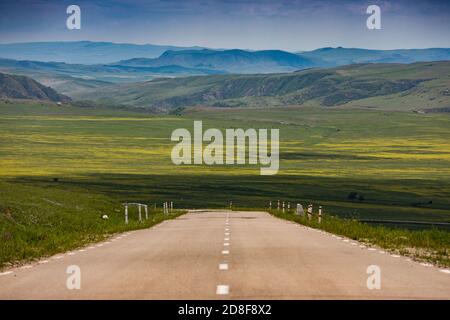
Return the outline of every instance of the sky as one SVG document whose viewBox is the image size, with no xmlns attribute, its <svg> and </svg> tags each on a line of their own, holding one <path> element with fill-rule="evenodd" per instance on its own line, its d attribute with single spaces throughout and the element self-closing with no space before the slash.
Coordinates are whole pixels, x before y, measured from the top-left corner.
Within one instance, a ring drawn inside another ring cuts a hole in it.
<svg viewBox="0 0 450 320">
<path fill-rule="evenodd" d="M 69 1 L 61 0 L 0 0 L 0 43 L 43 41 L 67 41 L 84 40 L 142 44 L 146 43 L 183 46 L 199 46 L 213 48 L 236 48 L 256 50 L 267 49 L 278 49 L 290 51 L 310 50 L 323 47 L 353 47 L 375 49 L 450 47 L 450 0 L 380 0 L 346 0 L 153 0 L 73 0 Z M 68 30 L 66 26 L 66 8 L 73 3 L 81 8 L 81 30 Z M 369 5 L 378 5 L 381 9 L 381 30 L 369 30 L 366 26 L 367 15 L 366 10 Z"/>
</svg>

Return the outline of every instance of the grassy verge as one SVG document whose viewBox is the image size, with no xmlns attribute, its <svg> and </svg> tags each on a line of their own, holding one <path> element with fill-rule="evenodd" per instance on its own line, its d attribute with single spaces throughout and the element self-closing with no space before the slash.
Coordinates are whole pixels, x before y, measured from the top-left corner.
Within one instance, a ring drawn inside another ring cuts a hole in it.
<svg viewBox="0 0 450 320">
<path fill-rule="evenodd" d="M 319 225 L 315 214 L 310 222 L 306 216 L 301 217 L 294 214 L 294 210 L 284 213 L 280 210 L 268 210 L 259 208 L 251 210 L 266 211 L 276 217 L 292 221 L 314 228 L 319 229 L 364 243 L 382 248 L 390 252 L 408 256 L 418 261 L 426 261 L 442 267 L 450 267 L 450 232 L 441 230 L 433 229 L 416 231 L 401 229 L 394 229 L 382 226 L 374 226 L 349 219 L 345 219 L 329 215 L 324 215 Z M 241 208 L 238 210 L 250 210 L 247 208 Z"/>
<path fill-rule="evenodd" d="M 116 233 L 138 229 L 147 228 L 164 220 L 174 218 L 184 213 L 184 210 L 176 210 L 168 216 L 163 215 L 162 211 L 149 206 L 149 219 L 139 223 L 137 208 L 129 208 L 130 221 L 127 226 L 124 222 L 124 214 L 121 201 L 80 189 L 70 188 L 60 186 L 56 182 L 54 187 L 33 186 L 4 182 L 0 182 L 0 269 L 32 260 L 81 247 L 93 242 L 100 241 Z M 100 217 L 105 214 L 109 216 L 105 221 Z"/>
</svg>

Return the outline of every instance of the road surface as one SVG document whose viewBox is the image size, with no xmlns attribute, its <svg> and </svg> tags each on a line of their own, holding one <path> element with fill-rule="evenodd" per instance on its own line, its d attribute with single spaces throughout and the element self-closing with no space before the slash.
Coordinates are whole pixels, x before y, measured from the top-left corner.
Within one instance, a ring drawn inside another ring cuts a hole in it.
<svg viewBox="0 0 450 320">
<path fill-rule="evenodd" d="M 275 218 L 264 212 L 192 211 L 187 214 L 148 229 L 118 235 L 108 241 L 42 260 L 35 264 L 0 272 L 0 299 L 324 299 L 397 299 L 402 298 L 450 299 L 450 275 L 447 270 L 412 261 L 406 258 L 389 254 L 375 248 L 367 248 L 356 242 Z M 367 268 L 373 264 L 381 268 L 380 289 L 369 290 L 367 286 Z M 66 269 L 73 264 L 79 267 L 81 288 L 69 290 L 66 283 L 69 276 Z"/>
</svg>

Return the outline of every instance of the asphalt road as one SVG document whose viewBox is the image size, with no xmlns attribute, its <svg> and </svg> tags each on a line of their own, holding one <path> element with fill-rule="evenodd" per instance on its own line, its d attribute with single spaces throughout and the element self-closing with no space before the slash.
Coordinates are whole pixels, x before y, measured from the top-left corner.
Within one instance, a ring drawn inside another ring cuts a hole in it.
<svg viewBox="0 0 450 320">
<path fill-rule="evenodd" d="M 45 259 L 33 264 L 0 272 L 0 299 L 323 299 L 397 299 L 401 298 L 438 299 L 450 299 L 450 271 L 412 261 L 404 257 L 389 254 L 378 249 L 365 247 L 356 242 L 275 218 L 266 213 L 260 212 L 193 211 L 174 220 L 167 221 L 152 228 L 119 235 L 105 242 Z M 67 279 L 72 276 L 67 273 L 67 268 L 74 265 L 80 268 L 81 289 L 67 289 Z M 368 289 L 367 284 L 368 277 L 367 268 L 372 265 L 378 266 L 380 271 L 380 289 Z"/>
</svg>

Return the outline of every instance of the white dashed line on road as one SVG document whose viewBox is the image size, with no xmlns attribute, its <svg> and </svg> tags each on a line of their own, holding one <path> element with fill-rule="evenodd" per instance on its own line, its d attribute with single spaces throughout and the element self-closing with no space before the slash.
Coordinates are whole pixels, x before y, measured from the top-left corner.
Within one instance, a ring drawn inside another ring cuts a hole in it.
<svg viewBox="0 0 450 320">
<path fill-rule="evenodd" d="M 0 276 L 3 276 L 8 275 L 14 273 L 11 271 L 8 271 L 0 273 Z"/>
<path fill-rule="evenodd" d="M 229 244 L 230 243 L 226 242 L 225 241 L 224 246 L 229 246 Z"/>
<path fill-rule="evenodd" d="M 440 269 L 439 271 L 443 273 L 445 273 L 450 274 L 450 269 Z"/>
<path fill-rule="evenodd" d="M 229 254 L 229 250 L 223 250 L 222 253 L 224 255 L 228 255 Z"/>
<path fill-rule="evenodd" d="M 228 264 L 224 263 L 220 263 L 222 264 L 219 264 L 219 270 L 228 270 Z"/>
<path fill-rule="evenodd" d="M 216 290 L 216 294 L 219 295 L 228 295 L 229 293 L 229 286 L 227 285 L 218 285 Z"/>
</svg>

